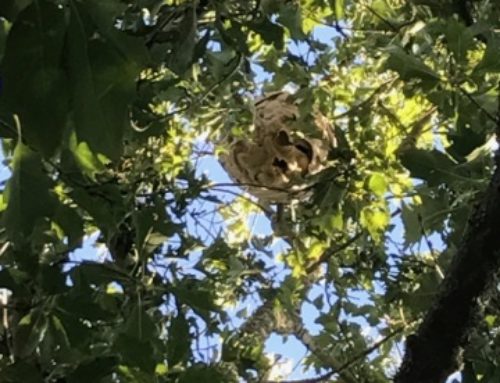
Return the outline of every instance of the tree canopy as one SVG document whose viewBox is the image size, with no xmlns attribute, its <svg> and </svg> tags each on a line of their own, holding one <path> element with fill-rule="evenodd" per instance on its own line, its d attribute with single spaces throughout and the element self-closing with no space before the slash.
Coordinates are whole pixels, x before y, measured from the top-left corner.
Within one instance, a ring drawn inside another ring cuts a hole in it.
<svg viewBox="0 0 500 383">
<path fill-rule="evenodd" d="M 497 275 L 500 265 L 500 173 L 496 138 L 500 130 L 500 8 L 491 0 L 228 0 L 0 0 L 0 130 L 4 167 L 0 187 L 0 383 L 68 382 L 139 383 L 243 382 L 439 383 L 457 370 L 462 383 L 500 382 L 500 312 Z M 254 101 L 264 94 L 284 90 L 295 94 L 299 111 L 319 113 L 329 121 L 337 143 L 329 155 L 327 167 L 307 179 L 307 197 L 266 204 L 246 192 L 245 186 L 222 177 L 217 161 L 234 139 L 245 139 L 253 129 Z M 313 378 L 298 380 L 278 375 L 265 344 L 272 335 L 294 338 L 307 349 L 307 356 L 295 362 Z M 257 219 L 265 229 L 254 230 Z"/>
</svg>

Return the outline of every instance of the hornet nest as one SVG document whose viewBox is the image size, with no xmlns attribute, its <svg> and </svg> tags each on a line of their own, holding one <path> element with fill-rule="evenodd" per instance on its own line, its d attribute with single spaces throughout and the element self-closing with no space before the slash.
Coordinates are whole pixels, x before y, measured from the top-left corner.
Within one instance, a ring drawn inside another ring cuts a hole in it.
<svg viewBox="0 0 500 383">
<path fill-rule="evenodd" d="M 317 173 L 325 168 L 329 151 L 336 146 L 336 140 L 331 125 L 325 116 L 319 113 L 301 112 L 294 95 L 284 92 L 274 92 L 255 102 L 254 115 L 254 130 L 251 136 L 244 139 L 240 139 L 230 145 L 228 152 L 220 157 L 222 164 L 232 179 L 241 184 L 243 188 L 260 200 L 271 203 L 283 203 L 295 199 L 307 199 L 305 191 L 310 184 L 310 176 Z"/>
</svg>

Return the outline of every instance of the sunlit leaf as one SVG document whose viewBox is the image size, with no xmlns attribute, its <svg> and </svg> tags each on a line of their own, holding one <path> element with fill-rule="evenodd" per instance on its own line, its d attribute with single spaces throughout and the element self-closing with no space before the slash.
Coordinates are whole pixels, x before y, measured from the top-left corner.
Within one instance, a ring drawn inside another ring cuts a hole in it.
<svg viewBox="0 0 500 383">
<path fill-rule="evenodd" d="M 360 222 L 369 232 L 374 238 L 379 239 L 381 234 L 385 229 L 389 223 L 390 217 L 388 212 L 378 209 L 366 208 L 361 211 Z"/>
<path fill-rule="evenodd" d="M 344 15 L 344 10 L 345 4 L 344 0 L 330 0 L 330 2 L 332 5 L 332 7 L 335 11 L 335 16 L 337 21 L 341 21 L 343 19 Z"/>
<path fill-rule="evenodd" d="M 85 174 L 93 178 L 97 172 L 102 172 L 105 168 L 105 163 L 102 162 L 96 153 L 92 152 L 87 142 L 82 142 L 78 143 L 76 135 L 74 131 L 70 138 L 69 147 L 77 163 Z"/>
<path fill-rule="evenodd" d="M 373 173 L 368 180 L 368 186 L 371 191 L 376 195 L 380 197 L 382 197 L 386 192 L 388 188 L 388 183 L 384 175 L 380 173 Z"/>
</svg>

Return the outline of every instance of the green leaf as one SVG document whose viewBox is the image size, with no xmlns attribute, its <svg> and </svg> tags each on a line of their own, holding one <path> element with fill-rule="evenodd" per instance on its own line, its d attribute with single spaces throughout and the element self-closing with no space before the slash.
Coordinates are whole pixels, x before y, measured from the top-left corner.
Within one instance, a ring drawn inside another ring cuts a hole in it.
<svg viewBox="0 0 500 383">
<path fill-rule="evenodd" d="M 39 368 L 28 362 L 23 360 L 19 360 L 12 364 L 2 368 L 2 374 L 1 379 L 2 383 L 40 383 L 44 382 L 42 375 Z"/>
<path fill-rule="evenodd" d="M 92 38 L 99 28 L 89 14 L 94 14 L 96 10 L 95 3 L 78 3 L 72 2 L 71 7 L 70 23 L 67 36 L 68 58 L 68 66 L 72 96 L 73 118 L 77 136 L 77 143 L 74 147 L 79 147 L 81 141 L 86 142 L 89 148 L 94 152 L 102 154 L 112 159 L 118 158 L 122 151 L 122 141 L 125 129 L 128 125 L 129 104 L 135 95 L 135 79 L 139 73 L 140 67 L 114 45 L 115 40 L 100 38 Z"/>
<path fill-rule="evenodd" d="M 69 142 L 69 148 L 76 162 L 83 173 L 90 178 L 94 179 L 96 174 L 105 170 L 105 161 L 102 161 L 97 154 L 93 153 L 87 142 L 78 142 L 78 140 L 75 131 L 71 135 Z"/>
<path fill-rule="evenodd" d="M 404 236 L 406 245 L 411 244 L 418 243 L 422 237 L 423 233 L 422 229 L 422 225 L 419 220 L 421 219 L 421 213 L 413 206 L 403 203 L 402 208 L 402 216 L 401 216 L 404 227 Z"/>
<path fill-rule="evenodd" d="M 469 28 L 468 28 L 461 22 L 453 18 L 451 18 L 445 21 L 444 30 L 448 47 L 451 51 L 458 62 L 466 62 L 467 58 L 467 54 L 468 50 L 472 48 L 474 43 L 473 35 Z"/>
<path fill-rule="evenodd" d="M 208 382 L 233 383 L 234 381 L 224 374 L 220 369 L 213 367 L 199 365 L 201 366 L 194 366 L 186 370 L 180 377 L 178 383 Z"/>
<path fill-rule="evenodd" d="M 409 170 L 412 177 L 423 179 L 428 181 L 430 185 L 443 183 L 448 180 L 455 180 L 453 168 L 457 165 L 445 154 L 436 150 L 429 151 L 418 149 L 411 149 L 402 153 L 401 158 L 402 164 Z"/>
<path fill-rule="evenodd" d="M 174 366 L 182 362 L 186 361 L 190 354 L 190 349 L 191 345 L 190 338 L 189 325 L 184 315 L 180 311 L 177 316 L 172 319 L 168 330 L 167 351 L 167 358 L 169 366 Z"/>
<path fill-rule="evenodd" d="M 55 316 L 52 315 L 48 318 L 49 322 L 46 334 L 40 346 L 39 353 L 43 365 L 49 365 L 55 363 L 63 364 L 67 363 L 69 364 L 78 363 L 80 356 L 79 352 L 71 348 L 67 334 L 60 320 Z"/>
<path fill-rule="evenodd" d="M 165 60 L 166 65 L 174 72 L 179 75 L 182 75 L 191 65 L 195 51 L 196 43 L 196 32 L 197 20 L 196 9 L 192 6 L 188 6 L 180 16 L 181 20 L 175 29 L 168 31 L 176 37 L 171 42 L 171 48 Z"/>
<path fill-rule="evenodd" d="M 233 19 L 228 27 L 227 23 L 223 23 L 219 20 L 217 20 L 216 25 L 217 29 L 221 35 L 221 37 L 225 43 L 235 51 L 245 55 L 245 56 L 249 54 L 249 48 L 247 44 L 247 33 L 243 29 L 243 25 L 237 21 Z M 197 44 L 196 53 L 197 51 L 196 57 L 201 57 L 200 52 L 202 50 L 206 51 L 206 47 L 207 43 L 200 40 Z"/>
<path fill-rule="evenodd" d="M 360 222 L 363 227 L 367 229 L 371 236 L 376 240 L 380 239 L 381 234 L 382 234 L 388 225 L 390 221 L 390 216 L 388 212 L 384 210 L 378 209 L 374 209 L 370 207 L 366 207 L 362 209 L 360 216 Z"/>
<path fill-rule="evenodd" d="M 283 49 L 284 45 L 284 32 L 283 28 L 279 25 L 271 22 L 268 18 L 264 17 L 258 20 L 250 22 L 247 24 L 250 29 L 258 33 L 266 44 L 273 44 L 276 49 L 279 50 Z"/>
<path fill-rule="evenodd" d="M 127 276 L 119 272 L 119 270 L 114 268 L 114 264 L 105 264 L 90 262 L 82 262 L 81 264 L 75 267 L 69 272 L 74 284 L 83 290 L 85 290 L 88 285 L 93 284 L 99 286 L 106 285 L 112 282 L 119 282 L 127 279 Z"/>
<path fill-rule="evenodd" d="M 38 281 L 39 285 L 44 291 L 48 296 L 53 295 L 60 294 L 66 291 L 69 288 L 66 284 L 66 274 L 62 272 L 61 268 L 57 266 L 49 265 L 41 265 L 39 270 Z"/>
<path fill-rule="evenodd" d="M 402 218 L 405 229 L 405 240 L 406 244 L 410 244 L 419 242 L 424 233 L 438 232 L 442 231 L 452 209 L 449 204 L 449 196 L 437 187 L 433 188 L 421 187 L 419 190 L 420 203 L 416 203 L 412 204 L 404 203 L 402 207 Z"/>
<path fill-rule="evenodd" d="M 179 301 L 189 306 L 206 321 L 209 322 L 210 316 L 210 312 L 215 311 L 218 309 L 214 302 L 214 295 L 211 289 L 203 286 L 202 282 L 192 279 L 185 279 L 175 286 L 171 286 L 170 290 L 176 297 Z"/>
<path fill-rule="evenodd" d="M 67 377 L 68 383 L 79 383 L 100 382 L 104 378 L 112 374 L 117 366 L 118 362 L 117 358 L 108 356 L 108 357 L 102 356 L 104 357 L 98 357 L 89 361 L 87 361 L 79 365 L 70 376 Z"/>
<path fill-rule="evenodd" d="M 70 346 L 69 339 L 65 329 L 60 319 L 56 316 L 52 315 L 50 318 L 50 325 L 49 329 L 52 334 L 52 336 L 61 350 L 64 352 L 69 350 Z"/>
<path fill-rule="evenodd" d="M 280 9 L 279 16 L 277 21 L 288 29 L 291 38 L 296 40 L 300 40 L 305 39 L 306 35 L 302 29 L 302 19 L 301 8 L 297 5 L 289 3 L 291 4 L 284 4 Z"/>
<path fill-rule="evenodd" d="M 75 187 L 70 193 L 71 198 L 92 217 L 99 229 L 104 231 L 116 229 L 124 211 L 124 205 L 123 197 L 117 185 L 109 183 L 99 185 L 95 184 L 88 188 L 80 187 Z"/>
<path fill-rule="evenodd" d="M 92 329 L 83 323 L 83 318 L 78 317 L 78 313 L 74 313 L 66 311 L 62 311 L 58 310 L 57 317 L 61 324 L 63 328 L 69 342 L 71 344 L 72 350 L 78 350 L 81 346 L 85 347 L 89 340 L 92 335 Z M 59 304 L 60 300 L 57 301 Z"/>
<path fill-rule="evenodd" d="M 67 117 L 68 110 L 67 79 L 61 65 L 66 29 L 66 12 L 64 7 L 59 7 L 48 1 L 39 0 L 23 10 L 14 23 L 7 38 L 6 47 L 2 67 L 3 90 L 0 101 L 1 111 L 7 115 L 18 114 L 21 129 L 19 133 L 32 146 L 38 149 L 46 156 L 51 156 L 60 144 Z"/>
<path fill-rule="evenodd" d="M 121 53 L 121 55 L 134 62 L 137 70 L 147 65 L 150 60 L 149 53 L 142 40 L 128 35 L 117 29 L 115 21 L 118 18 L 125 12 L 127 5 L 117 1 L 85 0 L 85 9 L 99 32 L 114 49 Z"/>
<path fill-rule="evenodd" d="M 95 298 L 88 295 L 92 292 L 88 290 L 87 294 L 83 293 L 75 293 L 59 296 L 58 302 L 61 309 L 72 313 L 82 319 L 85 319 L 89 321 L 99 321 L 115 319 L 115 313 L 107 311 L 97 302 Z"/>
<path fill-rule="evenodd" d="M 9 290 L 14 294 L 19 297 L 26 296 L 30 295 L 29 289 L 26 283 L 30 280 L 30 276 L 26 273 L 22 271 L 11 268 L 9 269 L 3 267 L 0 271 L 0 288 L 5 288 Z"/>
<path fill-rule="evenodd" d="M 415 281 L 414 280 L 416 289 L 405 296 L 405 303 L 411 311 L 417 314 L 420 314 L 426 311 L 432 303 L 432 299 L 429 298 L 436 295 L 436 291 L 441 282 L 441 278 L 436 272 L 429 272 L 416 276 Z"/>
<path fill-rule="evenodd" d="M 440 79 L 439 75 L 436 73 L 419 59 L 406 53 L 401 47 L 393 46 L 386 50 L 389 55 L 385 65 L 386 69 L 390 69 L 396 71 L 400 76 L 402 80 L 410 80 L 416 78 L 420 79 L 431 85 L 435 85 Z"/>
<path fill-rule="evenodd" d="M 1 63 L 3 57 L 8 33 L 11 26 L 11 24 L 5 19 L 0 18 L 0 61 Z"/>
<path fill-rule="evenodd" d="M 14 353 L 17 357 L 24 358 L 32 355 L 32 354 L 43 339 L 48 325 L 48 321 L 41 309 L 34 309 L 19 321 L 17 328 L 15 328 L 14 345 Z"/>
<path fill-rule="evenodd" d="M 335 17 L 337 21 L 341 21 L 343 19 L 344 15 L 344 9 L 345 7 L 344 0 L 330 0 L 330 4 L 331 4 L 335 11 Z"/>
<path fill-rule="evenodd" d="M 34 152 L 20 142 L 16 147 L 13 160 L 13 173 L 8 183 L 5 196 L 7 201 L 7 208 L 3 217 L 3 223 L 7 230 L 7 234 L 13 241 L 21 241 L 27 239 L 32 233 L 38 221 L 52 216 L 57 205 L 57 200 L 50 190 L 52 182 L 43 169 L 40 155 Z"/>
<path fill-rule="evenodd" d="M 477 65 L 474 69 L 474 74 L 479 76 L 483 75 L 487 72 L 496 73 L 500 72 L 500 50 L 498 49 L 500 42 L 500 38 L 493 35 L 489 38 L 487 43 L 486 50 L 482 59 Z"/>
<path fill-rule="evenodd" d="M 72 249 L 82 244 L 84 233 L 84 224 L 83 219 L 78 213 L 76 209 L 63 204 L 59 204 L 56 209 L 53 219 L 56 224 L 61 228 L 66 236 L 67 240 L 67 246 Z"/>
<path fill-rule="evenodd" d="M 131 338 L 137 339 L 143 341 L 147 341 L 153 339 L 157 339 L 159 335 L 156 325 L 150 315 L 140 306 L 136 305 L 133 309 L 127 320 L 125 324 L 125 331 L 127 336 Z"/>
<path fill-rule="evenodd" d="M 234 70 L 234 63 L 238 64 L 236 53 L 231 49 L 225 49 L 221 51 L 208 52 L 207 56 L 210 63 L 210 71 L 214 78 L 218 81 L 224 79 L 230 72 Z"/>
<path fill-rule="evenodd" d="M 166 215 L 166 210 L 163 203 L 159 202 L 159 204 L 154 207 L 150 207 L 144 208 L 138 211 L 134 212 L 133 216 L 136 235 L 136 245 L 139 251 L 141 258 L 147 257 L 151 254 L 166 241 L 166 239 L 175 234 L 178 229 L 177 225 L 171 222 L 170 218 Z"/>
<path fill-rule="evenodd" d="M 203 250 L 203 259 L 214 259 L 226 261 L 230 258 L 234 251 L 223 238 L 219 237 L 211 243 L 210 246 Z"/>
<path fill-rule="evenodd" d="M 120 382 L 127 383 L 155 383 L 159 380 L 157 377 L 153 377 L 153 374 L 144 372 L 140 370 L 136 367 L 128 366 L 121 364 L 118 368 L 118 372 L 120 375 Z M 154 372 L 158 375 L 164 375 L 165 373 L 161 374 L 158 370 L 158 366 Z"/>
<path fill-rule="evenodd" d="M 345 196 L 346 190 L 335 183 L 330 181 L 332 179 L 327 176 L 331 174 L 328 170 L 323 178 L 315 185 L 313 198 L 315 205 L 319 206 L 320 208 L 325 209 L 336 208 L 341 202 Z"/>
<path fill-rule="evenodd" d="M 115 351 L 123 358 L 123 362 L 127 365 L 140 368 L 144 372 L 153 373 L 156 367 L 157 362 L 151 342 L 147 341 L 141 341 L 135 338 L 128 337 L 124 334 L 120 334 L 115 341 L 113 347 Z"/>
<path fill-rule="evenodd" d="M 490 329 L 493 328 L 494 325 L 496 321 L 497 317 L 496 315 L 486 315 L 484 319 Z"/>
<path fill-rule="evenodd" d="M 342 213 L 339 211 L 333 211 L 332 213 L 328 215 L 327 226 L 327 228 L 331 231 L 341 231 L 344 227 L 344 219 Z"/>
<path fill-rule="evenodd" d="M 448 139 L 452 144 L 447 148 L 447 152 L 451 154 L 455 158 L 460 161 L 463 161 L 467 155 L 474 151 L 477 148 L 481 147 L 485 143 L 486 137 L 486 132 L 481 132 L 479 133 L 470 128 L 465 127 L 461 128 L 457 127 L 456 131 L 448 133 Z"/>
<path fill-rule="evenodd" d="M 32 0 L 3 0 L 0 4 L 0 17 L 5 18 L 10 21 L 13 21 L 22 10 L 32 3 Z"/>
<path fill-rule="evenodd" d="M 388 184 L 385 177 L 382 173 L 374 173 L 369 177 L 368 182 L 368 187 L 373 193 L 379 197 L 383 197 L 385 193 L 386 193 L 388 188 Z"/>
<path fill-rule="evenodd" d="M 260 4 L 260 6 L 262 10 L 265 14 L 273 14 L 278 12 L 281 4 L 282 2 L 279 0 L 262 0 Z"/>
</svg>

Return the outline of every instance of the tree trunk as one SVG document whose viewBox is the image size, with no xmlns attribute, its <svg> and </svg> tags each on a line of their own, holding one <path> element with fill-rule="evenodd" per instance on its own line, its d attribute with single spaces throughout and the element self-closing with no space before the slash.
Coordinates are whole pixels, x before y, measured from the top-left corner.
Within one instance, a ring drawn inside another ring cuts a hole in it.
<svg viewBox="0 0 500 383">
<path fill-rule="evenodd" d="M 448 375 L 457 368 L 460 348 L 465 344 L 470 330 L 480 318 L 478 300 L 488 288 L 500 266 L 500 154 L 496 153 L 496 169 L 482 201 L 475 208 L 469 220 L 462 243 L 453 259 L 436 301 L 426 315 L 416 334 L 408 337 L 403 363 L 394 380 L 395 383 L 439 383 L 445 381 Z"/>
</svg>

